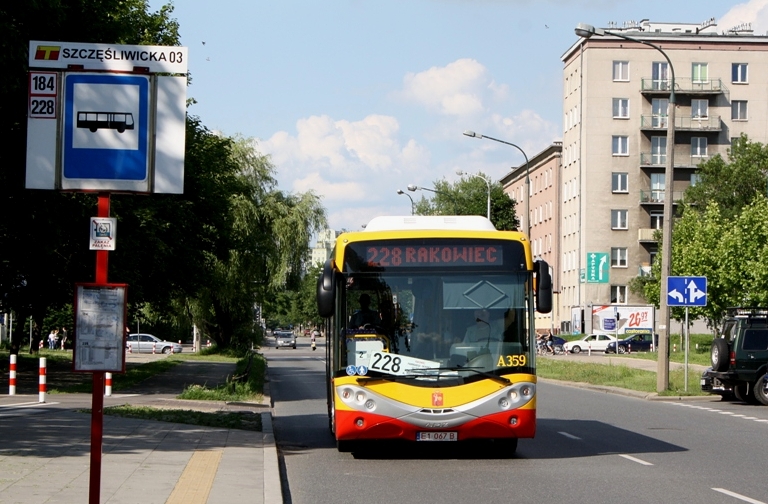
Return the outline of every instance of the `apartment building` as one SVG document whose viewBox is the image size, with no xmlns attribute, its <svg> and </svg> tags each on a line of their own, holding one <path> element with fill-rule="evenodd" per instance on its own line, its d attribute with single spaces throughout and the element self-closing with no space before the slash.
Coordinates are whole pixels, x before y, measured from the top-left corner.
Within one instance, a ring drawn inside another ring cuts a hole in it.
<svg viewBox="0 0 768 504">
<path fill-rule="evenodd" d="M 326 229 L 318 232 L 317 239 L 315 246 L 310 249 L 310 265 L 320 264 L 324 264 L 330 256 L 335 244 L 336 239 L 340 233 L 340 232 L 330 229 Z"/>
<path fill-rule="evenodd" d="M 536 329 L 540 332 L 551 330 L 556 333 L 560 331 L 563 314 L 560 310 L 559 296 L 560 292 L 560 264 L 559 243 L 561 234 L 560 203 L 562 160 L 562 142 L 556 141 L 545 149 L 531 157 L 527 163 L 513 168 L 507 175 L 500 179 L 505 192 L 517 202 L 516 212 L 520 220 L 520 229 L 530 234 L 532 252 L 535 258 L 546 260 L 552 269 L 554 299 L 552 314 L 536 314 Z M 571 317 L 569 308 L 566 318 Z"/>
<path fill-rule="evenodd" d="M 581 310 L 595 304 L 640 304 L 644 301 L 631 293 L 628 286 L 633 277 L 650 273 L 650 267 L 660 249 L 655 232 L 663 226 L 666 155 L 674 148 L 673 200 L 676 207 L 688 186 L 697 182 L 697 165 L 719 153 L 725 158 L 732 139 L 744 133 L 763 144 L 768 138 L 768 46 L 768 36 L 754 34 L 749 26 L 721 29 L 712 18 L 701 24 L 638 22 L 610 25 L 604 29 L 658 46 L 670 59 L 652 46 L 609 35 L 580 38 L 563 54 L 563 132 L 559 203 L 560 232 L 557 242 L 560 314 L 572 314 L 561 321 L 564 330 L 579 330 Z M 676 101 L 674 145 L 667 146 L 667 109 L 673 75 Z"/>
</svg>

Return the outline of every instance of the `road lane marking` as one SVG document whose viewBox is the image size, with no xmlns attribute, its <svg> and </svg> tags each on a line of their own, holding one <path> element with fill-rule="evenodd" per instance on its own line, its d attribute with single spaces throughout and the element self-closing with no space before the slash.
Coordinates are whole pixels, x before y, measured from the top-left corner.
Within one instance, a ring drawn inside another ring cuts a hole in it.
<svg viewBox="0 0 768 504">
<path fill-rule="evenodd" d="M 166 504 L 206 504 L 223 453 L 223 450 L 205 450 L 203 451 L 195 451 L 187 464 L 170 496 L 166 501 Z"/>
<path fill-rule="evenodd" d="M 712 488 L 712 490 L 716 491 L 743 501 L 752 504 L 767 504 L 763 501 L 759 501 L 725 489 L 721 488 Z"/>
<path fill-rule="evenodd" d="M 573 435 L 566 432 L 560 431 L 558 433 L 568 438 L 576 440 L 581 440 L 581 438 Z"/>
<path fill-rule="evenodd" d="M 31 408 L 39 406 L 47 406 L 60 404 L 57 402 L 48 403 L 50 402 L 43 403 L 37 402 L 28 402 L 26 403 L 19 403 L 3 405 L 0 405 L 0 409 L 12 409 Z"/>
<path fill-rule="evenodd" d="M 625 454 L 620 454 L 618 455 L 628 460 L 641 464 L 641 465 L 650 466 L 655 465 L 651 463 L 635 457 Z"/>
</svg>

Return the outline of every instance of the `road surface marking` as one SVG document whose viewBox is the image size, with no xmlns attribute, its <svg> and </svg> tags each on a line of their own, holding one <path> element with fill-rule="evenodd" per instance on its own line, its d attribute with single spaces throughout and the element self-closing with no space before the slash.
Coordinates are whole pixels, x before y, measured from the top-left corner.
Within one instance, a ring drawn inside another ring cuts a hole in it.
<svg viewBox="0 0 768 504">
<path fill-rule="evenodd" d="M 559 432 L 558 433 L 568 438 L 576 440 L 580 440 L 582 439 L 578 437 L 573 435 L 566 432 L 561 432 L 563 431 Z"/>
<path fill-rule="evenodd" d="M 628 460 L 647 466 L 652 466 L 653 464 L 649 462 L 643 460 L 629 455 L 624 454 L 620 454 L 618 455 Z"/>
<path fill-rule="evenodd" d="M 26 403 L 18 403 L 12 404 L 0 405 L 0 409 L 13 409 L 28 408 L 40 406 L 47 406 L 60 404 L 57 402 L 50 403 L 48 402 L 44 403 L 36 402 L 28 402 Z"/>
<path fill-rule="evenodd" d="M 219 450 L 206 450 L 204 451 L 195 451 L 187 464 L 170 496 L 165 504 L 206 504 L 223 452 Z"/>
<path fill-rule="evenodd" d="M 767 504 L 763 501 L 759 501 L 725 489 L 721 488 L 712 488 L 714 491 L 722 493 L 751 504 Z"/>
</svg>

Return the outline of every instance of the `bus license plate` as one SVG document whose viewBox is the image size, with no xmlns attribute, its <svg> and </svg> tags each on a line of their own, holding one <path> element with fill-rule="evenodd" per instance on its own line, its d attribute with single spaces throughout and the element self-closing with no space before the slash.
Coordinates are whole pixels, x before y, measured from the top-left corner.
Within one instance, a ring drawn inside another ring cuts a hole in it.
<svg viewBox="0 0 768 504">
<path fill-rule="evenodd" d="M 436 432 L 432 431 L 430 432 L 417 432 L 416 439 L 418 441 L 458 441 L 458 435 L 456 431 L 440 432 Z"/>
</svg>

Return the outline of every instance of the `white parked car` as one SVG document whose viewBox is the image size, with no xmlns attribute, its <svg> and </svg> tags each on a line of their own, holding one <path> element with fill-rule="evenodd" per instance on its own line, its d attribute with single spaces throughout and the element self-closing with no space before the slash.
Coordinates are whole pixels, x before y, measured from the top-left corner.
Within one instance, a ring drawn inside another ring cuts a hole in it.
<svg viewBox="0 0 768 504">
<path fill-rule="evenodd" d="M 129 334 L 126 342 L 127 348 L 130 348 L 131 353 L 160 353 L 165 354 L 182 352 L 182 345 L 172 342 L 162 340 L 150 334 L 141 333 L 143 334 Z"/>
<path fill-rule="evenodd" d="M 616 342 L 616 338 L 617 337 L 605 334 L 589 334 L 577 340 L 567 341 L 563 346 L 567 352 L 576 353 L 591 351 L 604 353 L 607 347 L 610 342 Z"/>
</svg>

